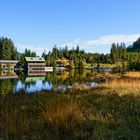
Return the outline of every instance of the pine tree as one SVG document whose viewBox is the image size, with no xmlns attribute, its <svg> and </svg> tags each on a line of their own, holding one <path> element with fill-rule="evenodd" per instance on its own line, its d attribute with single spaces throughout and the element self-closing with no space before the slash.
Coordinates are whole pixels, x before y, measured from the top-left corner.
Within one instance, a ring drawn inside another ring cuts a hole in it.
<svg viewBox="0 0 140 140">
<path fill-rule="evenodd" d="M 2 37 L 1 39 L 0 37 L 0 59 L 10 60 L 10 59 L 14 60 L 18 58 L 17 51 L 17 49 L 16 49 L 12 40 L 7 38 Z"/>
<path fill-rule="evenodd" d="M 115 43 L 113 43 L 111 49 L 110 56 L 112 60 L 113 63 L 116 63 L 117 59 L 116 54 L 117 53 L 116 49 L 117 51 Z"/>
</svg>

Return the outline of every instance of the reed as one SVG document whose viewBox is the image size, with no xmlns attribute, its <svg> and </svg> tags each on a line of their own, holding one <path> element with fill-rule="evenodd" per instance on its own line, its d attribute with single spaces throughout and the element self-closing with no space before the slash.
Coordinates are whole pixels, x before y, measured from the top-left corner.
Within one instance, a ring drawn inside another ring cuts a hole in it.
<svg viewBox="0 0 140 140">
<path fill-rule="evenodd" d="M 73 127 L 76 127 L 77 122 L 82 122 L 84 119 L 84 113 L 85 109 L 81 102 L 76 98 L 64 99 L 66 100 L 57 98 L 50 101 L 44 105 L 41 105 L 39 109 L 41 113 L 41 121 L 44 123 L 46 123 L 54 127 L 60 129 L 58 128 L 63 128 L 63 130 L 70 130 L 75 128 Z"/>
<path fill-rule="evenodd" d="M 125 74 L 124 73 L 124 77 L 133 78 L 140 78 L 140 72 L 129 72 Z"/>
<path fill-rule="evenodd" d="M 116 92 L 120 95 L 128 94 L 131 94 L 135 96 L 140 96 L 140 79 L 134 79 L 128 78 L 130 79 L 126 78 L 128 79 L 113 79 L 109 80 L 102 84 L 100 85 L 106 88 L 112 89 L 116 91 L 118 91 Z"/>
</svg>

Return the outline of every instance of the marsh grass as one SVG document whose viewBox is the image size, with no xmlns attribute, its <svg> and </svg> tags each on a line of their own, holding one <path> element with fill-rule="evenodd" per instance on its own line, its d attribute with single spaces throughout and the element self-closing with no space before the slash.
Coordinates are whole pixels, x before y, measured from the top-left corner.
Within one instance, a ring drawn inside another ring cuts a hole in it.
<svg viewBox="0 0 140 140">
<path fill-rule="evenodd" d="M 72 88 L 76 90 L 89 90 L 90 88 L 91 87 L 84 83 L 80 83 L 76 82 L 72 84 Z"/>
<path fill-rule="evenodd" d="M 18 133 L 20 137 L 20 134 L 24 134 L 24 133 L 28 132 L 29 128 L 29 119 L 27 113 L 23 112 L 19 112 L 15 109 L 17 108 L 12 108 L 7 110 L 5 110 L 4 113 L 3 111 L 1 115 L 2 115 L 0 119 L 1 121 L 0 126 L 1 124 L 1 130 L 5 131 L 3 132 L 8 132 L 9 135 L 17 134 L 18 136 Z"/>
<path fill-rule="evenodd" d="M 0 139 L 5 140 L 16 140 L 20 139 L 23 140 L 27 139 L 34 140 L 43 140 L 41 139 L 50 140 L 98 140 L 102 139 L 106 140 L 111 139 L 115 140 L 122 139 L 133 139 L 140 140 L 140 132 L 139 134 L 140 126 L 140 80 L 137 78 L 131 78 L 118 76 L 114 77 L 110 76 L 105 83 L 102 83 L 96 87 L 88 89 L 81 85 L 75 85 L 78 87 L 71 91 L 66 94 L 64 93 L 57 94 L 56 92 L 44 92 L 37 94 L 31 94 L 29 95 L 21 93 L 23 92 L 13 95 L 0 95 Z"/>
<path fill-rule="evenodd" d="M 128 94 L 136 96 L 140 96 L 140 79 L 132 78 L 126 78 L 122 79 L 118 78 L 119 79 L 114 79 L 108 80 L 104 83 L 99 86 L 110 89 L 111 92 L 113 90 L 118 92 L 116 93 L 119 95 L 126 95 Z"/>
<path fill-rule="evenodd" d="M 124 77 L 131 78 L 140 78 L 140 72 L 126 72 L 128 73 L 124 74 Z"/>
<path fill-rule="evenodd" d="M 41 121 L 47 123 L 49 124 L 47 125 L 52 125 L 52 127 L 59 128 L 57 129 L 63 128 L 63 130 L 68 131 L 73 130 L 76 126 L 78 121 L 79 122 L 83 122 L 85 118 L 84 117 L 85 108 L 84 107 L 80 101 L 76 98 L 65 99 L 58 98 L 51 100 L 47 103 L 39 106 L 39 112 L 41 112 Z"/>
</svg>

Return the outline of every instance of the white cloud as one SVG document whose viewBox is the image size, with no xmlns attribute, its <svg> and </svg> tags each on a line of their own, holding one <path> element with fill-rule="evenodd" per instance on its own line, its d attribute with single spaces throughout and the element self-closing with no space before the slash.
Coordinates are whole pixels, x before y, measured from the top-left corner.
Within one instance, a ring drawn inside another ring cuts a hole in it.
<svg viewBox="0 0 140 140">
<path fill-rule="evenodd" d="M 128 35 L 126 34 L 123 34 L 119 35 L 110 35 L 102 36 L 96 39 L 92 40 L 86 41 L 85 45 L 87 46 L 91 46 L 104 45 L 109 45 L 113 43 L 122 43 L 120 42 L 129 43 L 134 42 L 139 36 L 140 38 L 140 34 L 132 34 Z"/>
<path fill-rule="evenodd" d="M 123 42 L 127 44 L 126 45 L 132 44 L 135 41 L 140 37 L 140 34 L 121 34 L 119 35 L 107 35 L 96 38 L 98 39 L 89 40 L 85 41 L 78 39 L 73 40 L 73 41 L 62 44 L 59 44 L 56 46 L 61 47 L 65 47 L 67 45 L 69 48 L 70 49 L 77 46 L 78 44 L 82 50 L 83 49 L 88 52 L 90 51 L 91 52 L 98 52 L 102 53 L 109 52 L 110 50 L 111 44 L 114 43 L 119 43 Z M 31 45 L 17 45 L 20 52 L 24 52 L 25 48 L 27 48 L 31 50 L 31 51 L 35 51 L 37 54 L 37 55 L 41 56 L 45 49 L 46 53 L 52 49 L 53 48 L 47 48 L 45 47 L 46 45 L 35 46 Z"/>
<path fill-rule="evenodd" d="M 84 41 L 82 41 L 79 39 L 75 39 L 74 41 L 65 43 L 66 44 L 59 45 L 63 47 L 67 45 L 69 48 L 76 47 L 78 45 L 86 50 L 87 46 L 88 47 L 105 46 L 110 45 L 113 43 L 119 43 L 123 42 L 127 44 L 129 43 L 133 43 L 135 41 L 140 37 L 140 34 L 122 34 L 118 35 L 108 35 L 102 36 L 96 39 Z"/>
</svg>

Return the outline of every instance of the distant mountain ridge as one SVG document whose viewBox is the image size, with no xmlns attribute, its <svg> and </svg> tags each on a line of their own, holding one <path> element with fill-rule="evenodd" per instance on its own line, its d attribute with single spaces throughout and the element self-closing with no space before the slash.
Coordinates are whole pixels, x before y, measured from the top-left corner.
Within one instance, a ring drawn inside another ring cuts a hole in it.
<svg viewBox="0 0 140 140">
<path fill-rule="evenodd" d="M 140 38 L 138 38 L 133 44 L 133 45 L 128 46 L 127 49 L 128 52 L 140 52 Z"/>
</svg>

